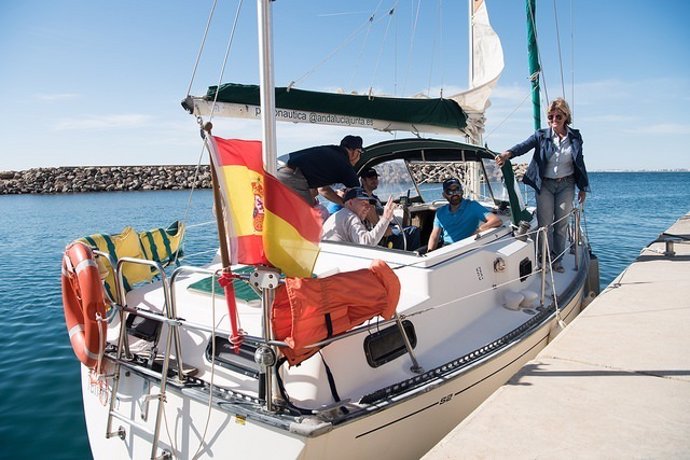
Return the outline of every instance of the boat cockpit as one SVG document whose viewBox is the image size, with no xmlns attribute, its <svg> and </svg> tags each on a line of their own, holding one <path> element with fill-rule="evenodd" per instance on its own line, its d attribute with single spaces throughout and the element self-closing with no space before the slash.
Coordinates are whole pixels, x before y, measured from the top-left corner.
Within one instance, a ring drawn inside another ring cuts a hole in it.
<svg viewBox="0 0 690 460">
<path fill-rule="evenodd" d="M 448 203 L 442 193 L 442 181 L 452 177 L 457 178 L 463 186 L 464 197 L 478 202 L 500 218 L 504 224 L 479 235 L 466 238 L 451 245 L 471 249 L 475 239 L 490 237 L 495 238 L 512 233 L 512 225 L 515 221 L 512 217 L 508 190 L 505 185 L 502 170 L 495 165 L 494 153 L 482 147 L 446 140 L 414 138 L 381 142 L 366 148 L 355 168 L 358 173 L 368 168 L 374 168 L 378 174 L 379 184 L 374 192 L 384 204 L 391 196 L 397 205 L 394 221 L 395 231 L 402 233 L 403 228 L 413 226 L 419 229 L 421 248 L 394 249 L 378 246 L 372 250 L 405 253 L 419 257 L 424 254 L 433 226 L 436 210 Z M 322 251 L 332 245 L 362 246 L 354 243 L 323 242 Z"/>
</svg>

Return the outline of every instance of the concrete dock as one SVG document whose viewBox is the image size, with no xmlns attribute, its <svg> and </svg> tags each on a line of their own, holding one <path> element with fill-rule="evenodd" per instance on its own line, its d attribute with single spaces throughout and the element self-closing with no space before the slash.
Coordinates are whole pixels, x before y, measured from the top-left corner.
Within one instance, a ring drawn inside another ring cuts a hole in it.
<svg viewBox="0 0 690 460">
<path fill-rule="evenodd" d="M 574 322 L 506 384 L 490 397 L 425 456 L 424 460 L 471 458 L 690 458 L 690 214 L 686 214 L 658 239 L 678 236 L 673 248 L 675 255 L 665 254 L 669 248 L 665 242 L 654 242 L 589 305 Z"/>
</svg>

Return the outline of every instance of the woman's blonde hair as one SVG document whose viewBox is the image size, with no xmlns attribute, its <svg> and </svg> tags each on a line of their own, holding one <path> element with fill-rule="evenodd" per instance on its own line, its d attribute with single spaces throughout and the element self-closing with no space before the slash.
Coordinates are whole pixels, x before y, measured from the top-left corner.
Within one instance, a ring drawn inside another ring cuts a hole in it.
<svg viewBox="0 0 690 460">
<path fill-rule="evenodd" d="M 551 101 L 548 108 L 547 114 L 549 114 L 556 111 L 560 111 L 566 117 L 565 124 L 567 125 L 571 124 L 572 120 L 571 116 L 571 112 L 567 102 L 562 98 L 559 97 Z"/>
</svg>

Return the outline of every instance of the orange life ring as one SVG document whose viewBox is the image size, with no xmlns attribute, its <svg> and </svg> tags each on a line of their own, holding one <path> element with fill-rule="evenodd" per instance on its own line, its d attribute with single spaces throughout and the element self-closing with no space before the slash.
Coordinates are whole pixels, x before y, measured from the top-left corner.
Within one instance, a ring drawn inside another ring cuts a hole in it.
<svg viewBox="0 0 690 460">
<path fill-rule="evenodd" d="M 65 319 L 72 347 L 75 354 L 80 361 L 89 368 L 95 367 L 98 363 L 100 354 L 104 349 L 106 337 L 105 306 L 103 286 L 100 279 L 98 267 L 91 249 L 81 242 L 74 242 L 66 247 L 62 265 L 62 295 Z"/>
</svg>

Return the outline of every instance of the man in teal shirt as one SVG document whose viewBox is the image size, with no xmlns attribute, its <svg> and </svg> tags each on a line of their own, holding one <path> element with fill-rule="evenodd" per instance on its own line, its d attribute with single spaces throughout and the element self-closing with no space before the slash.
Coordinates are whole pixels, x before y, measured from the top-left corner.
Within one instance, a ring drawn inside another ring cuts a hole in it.
<svg viewBox="0 0 690 460">
<path fill-rule="evenodd" d="M 440 236 L 442 231 L 444 244 L 449 244 L 463 239 L 474 234 L 502 225 L 501 219 L 476 202 L 468 199 L 463 199 L 463 189 L 458 179 L 451 178 L 443 181 L 443 196 L 448 200 L 449 204 L 437 209 L 432 230 L 428 244 L 428 252 L 437 248 Z"/>
</svg>

